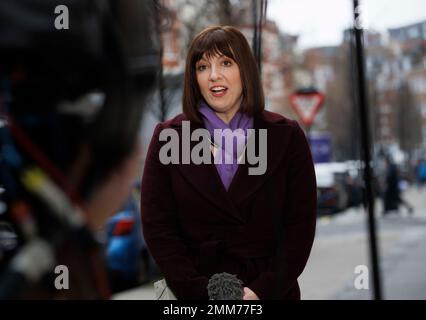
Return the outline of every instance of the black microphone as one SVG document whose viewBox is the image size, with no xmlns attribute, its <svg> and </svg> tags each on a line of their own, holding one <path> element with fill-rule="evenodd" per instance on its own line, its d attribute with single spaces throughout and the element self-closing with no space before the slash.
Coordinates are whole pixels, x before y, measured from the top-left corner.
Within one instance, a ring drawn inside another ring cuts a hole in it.
<svg viewBox="0 0 426 320">
<path fill-rule="evenodd" d="M 210 301 L 211 300 L 242 300 L 243 296 L 243 282 L 234 275 L 224 272 L 222 273 L 217 273 L 211 276 L 207 288 Z"/>
</svg>

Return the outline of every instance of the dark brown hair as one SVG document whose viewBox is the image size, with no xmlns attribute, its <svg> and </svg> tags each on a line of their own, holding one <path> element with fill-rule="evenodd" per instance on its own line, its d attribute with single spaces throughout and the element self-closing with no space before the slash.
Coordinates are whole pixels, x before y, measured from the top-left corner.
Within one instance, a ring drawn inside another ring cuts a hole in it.
<svg viewBox="0 0 426 320">
<path fill-rule="evenodd" d="M 262 85 L 257 65 L 255 59 L 248 43 L 244 35 L 236 28 L 229 26 L 212 26 L 205 29 L 195 36 L 189 49 L 186 61 L 183 96 L 182 101 L 184 114 L 192 121 L 201 122 L 201 118 L 198 111 L 199 102 L 203 98 L 200 91 L 196 76 L 196 64 L 205 53 L 208 58 L 217 54 L 226 56 L 233 59 L 238 65 L 243 89 L 243 98 L 240 111 L 248 115 L 253 116 L 264 110 L 264 97 Z"/>
</svg>

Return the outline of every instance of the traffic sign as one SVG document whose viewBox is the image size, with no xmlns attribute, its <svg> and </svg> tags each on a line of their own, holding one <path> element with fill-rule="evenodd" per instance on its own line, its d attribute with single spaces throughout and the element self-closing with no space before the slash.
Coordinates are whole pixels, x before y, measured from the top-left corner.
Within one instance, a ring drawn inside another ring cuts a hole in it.
<svg viewBox="0 0 426 320">
<path fill-rule="evenodd" d="M 322 132 L 320 133 L 311 133 L 309 136 L 309 140 L 314 163 L 326 163 L 331 161 L 332 157 L 332 146 L 331 135 L 327 132 Z"/>
<path fill-rule="evenodd" d="M 290 102 L 292 107 L 298 115 L 303 123 L 307 126 L 310 127 L 312 124 L 316 115 L 321 107 L 324 100 L 324 96 L 320 93 L 315 90 L 305 91 L 300 90 L 290 96 Z"/>
</svg>

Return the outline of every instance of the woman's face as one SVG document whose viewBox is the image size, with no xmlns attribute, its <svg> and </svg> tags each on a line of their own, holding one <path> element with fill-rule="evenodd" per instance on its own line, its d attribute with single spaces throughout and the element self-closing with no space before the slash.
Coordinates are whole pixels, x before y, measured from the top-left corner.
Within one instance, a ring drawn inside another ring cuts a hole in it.
<svg viewBox="0 0 426 320">
<path fill-rule="evenodd" d="M 228 123 L 239 109 L 242 101 L 242 84 L 239 67 L 233 59 L 223 55 L 216 55 L 207 59 L 205 53 L 202 58 L 196 63 L 196 74 L 197 80 L 202 96 L 208 104 L 217 114 L 221 119 Z"/>
</svg>

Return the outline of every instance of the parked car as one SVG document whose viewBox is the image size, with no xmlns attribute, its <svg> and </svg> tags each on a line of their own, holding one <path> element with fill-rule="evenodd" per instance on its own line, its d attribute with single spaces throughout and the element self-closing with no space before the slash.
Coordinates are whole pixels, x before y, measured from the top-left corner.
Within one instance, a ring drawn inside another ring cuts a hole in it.
<svg viewBox="0 0 426 320">
<path fill-rule="evenodd" d="M 346 163 L 331 162 L 333 163 L 319 163 L 315 164 L 315 171 L 317 183 L 317 187 L 318 215 L 329 215 L 337 213 L 347 208 L 348 202 L 348 193 L 345 186 L 345 180 L 348 173 Z"/>
<path fill-rule="evenodd" d="M 347 167 L 347 173 L 345 181 L 345 187 L 347 191 L 348 197 L 348 202 L 347 207 L 358 207 L 363 205 L 364 199 L 365 190 L 365 186 L 362 174 L 361 161 L 346 161 L 345 163 Z M 377 188 L 378 188 L 377 184 L 377 180 L 373 176 L 373 191 L 375 194 L 379 192 Z"/>
<path fill-rule="evenodd" d="M 154 261 L 149 253 L 143 237 L 142 231 L 140 214 L 138 202 L 138 197 L 133 194 L 122 210 L 111 217 L 107 222 L 105 235 L 106 255 L 106 261 L 110 282 L 112 292 L 115 293 L 141 285 L 150 281 L 158 275 L 158 269 Z M 139 191 L 135 189 L 135 193 Z"/>
</svg>

